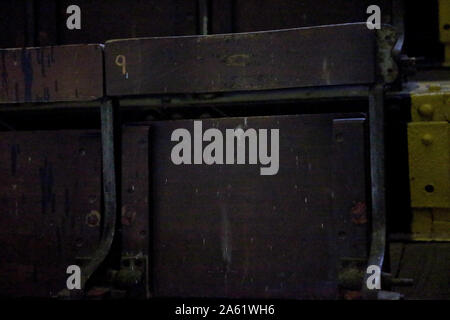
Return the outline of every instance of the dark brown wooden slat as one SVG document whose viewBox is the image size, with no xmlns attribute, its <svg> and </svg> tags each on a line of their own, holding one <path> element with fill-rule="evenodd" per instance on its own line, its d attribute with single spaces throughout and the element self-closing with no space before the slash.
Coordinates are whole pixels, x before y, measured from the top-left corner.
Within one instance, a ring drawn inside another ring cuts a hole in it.
<svg viewBox="0 0 450 320">
<path fill-rule="evenodd" d="M 136 255 L 140 253 L 147 255 L 149 250 L 149 199 L 150 195 L 149 190 L 149 140 L 149 130 L 148 126 L 127 126 L 123 128 L 122 145 L 122 191 L 121 195 L 122 205 L 121 213 L 122 237 L 122 246 L 124 251 L 130 255 Z"/>
<path fill-rule="evenodd" d="M 340 0 L 279 0 L 275 1 L 271 0 L 236 0 L 234 3 L 234 18 L 233 25 L 235 29 L 234 32 L 247 32 L 311 26 L 348 23 L 365 22 L 369 16 L 366 12 L 369 5 L 376 5 L 380 6 L 382 14 L 382 23 L 391 24 L 391 0 L 360 0 L 356 1 Z"/>
<path fill-rule="evenodd" d="M 0 296 L 8 296 L 51 297 L 66 287 L 66 268 L 72 264 L 80 264 L 75 258 L 92 256 L 97 246 L 100 234 L 102 202 L 101 189 L 101 141 L 100 132 L 95 130 L 79 131 L 58 131 L 8 132 L 0 133 L 0 219 Z"/>
<path fill-rule="evenodd" d="M 396 274 L 400 278 L 407 278 L 414 279 L 414 285 L 407 287 L 393 287 L 394 291 L 399 292 L 404 295 L 406 299 L 417 300 L 446 300 L 450 299 L 450 274 L 449 270 L 450 264 L 450 243 L 395 243 L 391 245 L 391 261 L 392 274 Z"/>
<path fill-rule="evenodd" d="M 58 25 L 59 39 L 61 44 L 89 43 L 103 43 L 110 39 L 159 36 L 191 35 L 196 34 L 197 24 L 197 0 L 113 0 L 103 1 L 81 0 L 74 1 L 70 0 L 58 0 L 58 9 L 57 15 L 61 18 Z M 66 12 L 67 7 L 73 4 L 80 6 L 82 14 L 81 29 L 76 31 L 67 29 L 66 20 L 69 16 Z"/>
<path fill-rule="evenodd" d="M 210 8 L 211 14 L 211 34 L 217 34 L 230 33 L 235 32 L 233 29 L 233 12 L 234 6 L 233 1 L 225 0 L 212 0 L 210 2 L 211 10 Z"/>
<path fill-rule="evenodd" d="M 365 130 L 366 120 L 362 116 L 361 118 L 339 119 L 333 121 L 333 152 L 332 177 L 331 181 L 333 189 L 332 194 L 332 201 L 333 213 L 336 218 L 336 234 L 339 236 L 338 241 L 338 249 L 340 258 L 354 258 L 367 259 L 368 255 L 368 231 L 370 226 L 369 215 L 369 204 L 367 203 L 365 186 L 367 182 L 366 172 L 367 168 L 367 161 L 365 151 Z"/>
<path fill-rule="evenodd" d="M 374 82 L 375 66 L 375 41 L 374 32 L 367 29 L 366 24 L 339 25 L 241 34 L 133 39 L 108 41 L 105 47 L 107 94 L 111 96 L 136 95 L 166 93 L 190 93 L 235 91 L 242 90 L 259 90 L 300 87 L 360 84 L 366 84 Z"/>
<path fill-rule="evenodd" d="M 151 201 L 149 167 L 149 127 L 145 125 L 139 125 L 137 126 L 124 126 L 122 131 L 121 168 L 121 230 L 120 235 L 121 239 L 122 261 L 121 271 L 133 274 L 136 278 L 140 279 L 139 283 L 133 284 L 132 297 L 148 297 L 149 289 L 153 282 L 149 276 L 152 262 L 152 247 L 151 243 L 153 235 L 150 225 L 149 208 Z"/>
<path fill-rule="evenodd" d="M 351 200 L 364 201 L 364 189 L 356 191 L 346 188 L 335 194 L 341 198 L 352 198 L 347 202 L 333 203 L 332 198 L 333 187 L 332 180 L 343 181 L 353 168 L 348 166 L 339 171 L 333 171 L 335 161 L 343 160 L 341 154 L 334 154 L 334 119 L 355 115 L 316 115 L 259 117 L 203 120 L 203 129 L 217 128 L 223 132 L 227 128 L 280 128 L 280 170 L 276 176 L 259 176 L 259 165 L 174 165 L 170 160 L 173 143 L 169 143 L 173 129 L 184 128 L 192 132 L 193 121 L 161 121 L 151 123 L 150 138 L 152 150 L 150 165 L 152 178 L 151 187 L 153 194 L 151 205 L 154 244 L 153 275 L 156 296 L 284 298 L 336 298 L 338 294 L 337 277 L 340 247 L 350 255 L 352 251 L 339 244 L 336 221 L 343 217 L 335 215 L 338 206 L 350 216 L 352 207 Z M 359 161 L 364 140 L 361 135 L 355 135 L 353 142 L 357 151 L 349 153 L 345 158 L 350 164 Z M 364 185 L 364 175 L 353 176 L 355 186 Z M 348 231 L 361 230 L 365 225 L 348 223 Z M 359 127 L 340 128 L 361 133 L 362 125 L 358 123 Z M 366 239 L 359 238 L 363 245 Z"/>
<path fill-rule="evenodd" d="M 101 45 L 74 45 L 70 46 L 58 46 L 0 50 L 0 76 L 1 80 L 0 91 L 0 103 L 46 102 L 69 101 L 89 101 L 98 99 L 103 96 L 103 55 Z"/>
<path fill-rule="evenodd" d="M 1 32 L 0 41 L 0 48 L 17 47 L 21 47 L 25 45 L 26 39 L 26 1 L 8 0 L 1 1 L 0 20 L 0 28 Z"/>
</svg>

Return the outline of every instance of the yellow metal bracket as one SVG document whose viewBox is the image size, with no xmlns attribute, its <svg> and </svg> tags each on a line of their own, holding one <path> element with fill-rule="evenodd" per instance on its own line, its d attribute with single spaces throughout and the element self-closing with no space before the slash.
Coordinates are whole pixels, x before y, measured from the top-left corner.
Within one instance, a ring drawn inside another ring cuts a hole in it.
<svg viewBox="0 0 450 320">
<path fill-rule="evenodd" d="M 411 205 L 413 209 L 412 239 L 422 241 L 450 241 L 450 126 L 449 122 L 450 116 L 450 83 L 421 83 L 411 95 L 411 114 L 412 122 L 408 124 L 408 141 L 410 177 Z"/>
<path fill-rule="evenodd" d="M 446 122 L 437 121 L 435 122 L 422 122 L 410 123 L 408 127 L 408 140 L 410 167 L 411 201 L 412 207 L 436 208 L 434 207 L 449 208 L 450 185 L 449 176 L 450 151 L 449 146 L 449 124 Z"/>
</svg>

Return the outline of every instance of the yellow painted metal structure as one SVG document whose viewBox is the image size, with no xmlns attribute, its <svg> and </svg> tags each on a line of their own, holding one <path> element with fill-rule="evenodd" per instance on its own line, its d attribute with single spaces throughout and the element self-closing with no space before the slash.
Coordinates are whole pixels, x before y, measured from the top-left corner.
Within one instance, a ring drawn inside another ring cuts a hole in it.
<svg viewBox="0 0 450 320">
<path fill-rule="evenodd" d="M 413 209 L 412 239 L 420 241 L 450 241 L 450 114 L 450 82 L 435 83 L 419 83 L 416 89 L 411 93 L 411 112 L 412 122 L 408 124 L 408 140 L 410 175 L 411 205 Z"/>
<path fill-rule="evenodd" d="M 450 66 L 450 0 L 439 0 L 439 18 L 440 36 L 440 40 L 445 46 L 445 61 L 443 65 Z"/>
</svg>

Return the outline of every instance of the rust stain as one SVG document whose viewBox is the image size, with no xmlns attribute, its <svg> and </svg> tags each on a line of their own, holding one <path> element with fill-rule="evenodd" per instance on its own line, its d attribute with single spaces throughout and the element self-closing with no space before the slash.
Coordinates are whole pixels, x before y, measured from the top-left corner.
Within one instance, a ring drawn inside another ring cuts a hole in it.
<svg viewBox="0 0 450 320">
<path fill-rule="evenodd" d="M 136 216 L 136 212 L 135 211 L 127 210 L 126 206 L 123 206 L 122 209 L 122 216 L 121 221 L 122 225 L 129 226 L 134 222 Z"/>
<path fill-rule="evenodd" d="M 347 300 L 358 300 L 362 299 L 362 295 L 360 291 L 345 291 L 344 295 L 344 299 Z"/>
<path fill-rule="evenodd" d="M 93 298 L 102 297 L 109 293 L 110 292 L 110 288 L 104 287 L 95 287 L 88 291 L 87 296 Z"/>
<path fill-rule="evenodd" d="M 100 214 L 98 211 L 92 210 L 86 217 L 86 224 L 90 227 L 97 227 L 100 225 L 100 221 L 101 219 Z"/>
<path fill-rule="evenodd" d="M 367 222 L 366 205 L 365 202 L 358 202 L 352 207 L 351 212 L 351 219 L 353 223 L 359 225 L 364 224 L 368 223 Z"/>
</svg>

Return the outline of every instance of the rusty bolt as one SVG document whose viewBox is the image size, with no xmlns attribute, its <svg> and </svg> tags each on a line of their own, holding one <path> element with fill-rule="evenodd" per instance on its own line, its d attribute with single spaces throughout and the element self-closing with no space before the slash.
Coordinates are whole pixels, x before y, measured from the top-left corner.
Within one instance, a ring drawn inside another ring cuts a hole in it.
<svg viewBox="0 0 450 320">
<path fill-rule="evenodd" d="M 86 224 L 90 227 L 97 227 L 100 223 L 100 216 L 99 212 L 95 211 L 91 211 L 86 217 Z"/>
<path fill-rule="evenodd" d="M 418 110 L 420 115 L 423 117 L 431 117 L 433 115 L 434 111 L 434 109 L 432 105 L 428 104 L 424 104 L 420 106 Z"/>
<path fill-rule="evenodd" d="M 360 225 L 365 224 L 367 223 L 366 206 L 365 202 L 357 202 L 351 209 L 351 219 L 354 224 Z"/>
<path fill-rule="evenodd" d="M 427 146 L 431 145 L 433 142 L 433 137 L 432 135 L 427 133 L 428 134 L 424 134 L 422 138 L 422 143 Z"/>
<path fill-rule="evenodd" d="M 130 211 L 124 210 L 126 211 L 122 211 L 122 215 L 121 222 L 123 225 L 130 226 L 134 221 L 136 216 L 136 212 L 134 211 Z"/>
</svg>

